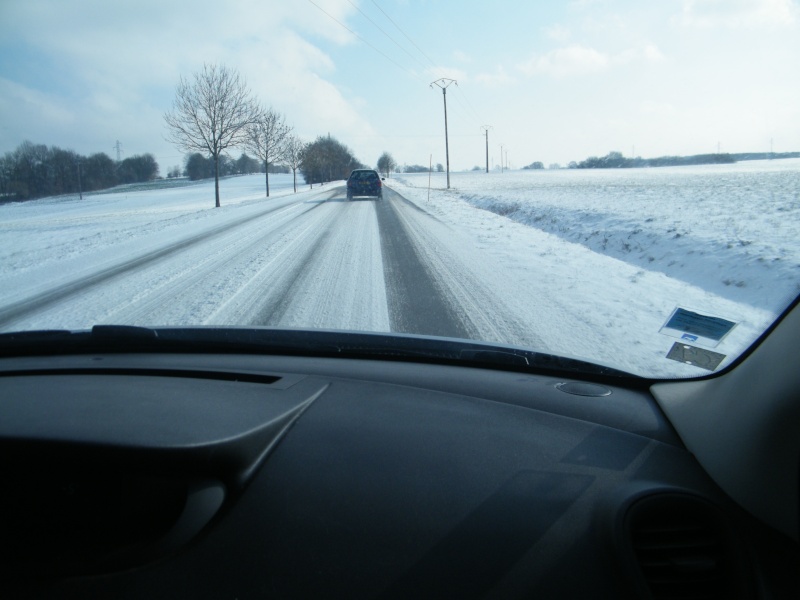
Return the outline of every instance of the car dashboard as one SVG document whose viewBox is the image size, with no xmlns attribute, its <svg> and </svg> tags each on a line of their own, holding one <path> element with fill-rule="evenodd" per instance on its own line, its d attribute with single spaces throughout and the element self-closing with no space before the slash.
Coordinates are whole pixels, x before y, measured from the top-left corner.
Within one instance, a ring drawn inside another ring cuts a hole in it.
<svg viewBox="0 0 800 600">
<path fill-rule="evenodd" d="M 234 598 L 269 597 L 721 598 L 800 597 L 798 544 L 745 512 L 722 491 L 683 444 L 646 385 L 636 381 L 592 380 L 412 361 L 244 354 L 170 353 L 89 353 L 59 356 L 20 356 L 0 360 L 0 437 L 3 474 L 0 593 L 3 597 Z"/>
</svg>

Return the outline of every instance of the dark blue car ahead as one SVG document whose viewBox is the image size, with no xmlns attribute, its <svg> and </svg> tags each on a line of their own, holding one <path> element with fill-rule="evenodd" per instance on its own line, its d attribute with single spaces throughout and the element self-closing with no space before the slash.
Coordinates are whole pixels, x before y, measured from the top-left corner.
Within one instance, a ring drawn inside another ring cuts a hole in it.
<svg viewBox="0 0 800 600">
<path fill-rule="evenodd" d="M 356 196 L 374 196 L 379 201 L 382 197 L 382 188 L 381 179 L 377 171 L 370 169 L 356 169 L 351 172 L 347 182 L 347 199 L 351 200 Z"/>
</svg>

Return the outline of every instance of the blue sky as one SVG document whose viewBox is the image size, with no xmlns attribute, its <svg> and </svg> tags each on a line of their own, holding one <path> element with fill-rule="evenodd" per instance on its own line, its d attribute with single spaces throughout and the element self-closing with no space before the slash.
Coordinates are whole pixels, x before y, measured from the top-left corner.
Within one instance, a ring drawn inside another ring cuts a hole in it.
<svg viewBox="0 0 800 600">
<path fill-rule="evenodd" d="M 451 168 L 457 170 L 485 164 L 482 125 L 488 125 L 491 164 L 499 164 L 501 143 L 513 168 L 535 161 L 565 163 L 614 150 L 646 156 L 730 151 L 799 151 L 800 147 L 800 5 L 799 0 L 611 0 L 462 2 L 429 0 L 194 0 L 190 2 L 79 0 L 0 0 L 0 153 L 12 150 L 24 140 L 70 148 L 84 154 L 102 151 L 115 156 L 114 143 L 121 141 L 124 156 L 152 152 L 163 170 L 182 162 L 183 152 L 165 141 L 163 113 L 171 108 L 176 82 L 212 62 L 240 70 L 257 97 L 283 114 L 305 140 L 329 133 L 350 147 L 361 161 L 373 165 L 382 151 L 390 151 L 400 164 L 445 163 L 442 92 L 428 84 L 444 76 L 458 81 L 447 94 Z"/>
</svg>

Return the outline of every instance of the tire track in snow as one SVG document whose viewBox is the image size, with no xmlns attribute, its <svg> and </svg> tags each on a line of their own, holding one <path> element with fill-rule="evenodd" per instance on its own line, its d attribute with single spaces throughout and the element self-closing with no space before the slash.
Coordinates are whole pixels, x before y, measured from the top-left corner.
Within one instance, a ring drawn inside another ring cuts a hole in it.
<svg viewBox="0 0 800 600">
<path fill-rule="evenodd" d="M 486 262 L 481 254 L 469 251 L 471 245 L 466 238 L 395 192 L 391 191 L 386 197 L 403 200 L 392 204 L 400 226 L 407 236 L 407 244 L 413 248 L 421 267 L 414 267 L 425 272 L 438 296 L 439 309 L 431 305 L 431 318 L 445 318 L 460 324 L 462 334 L 449 336 L 527 346 L 541 350 L 546 348 L 543 339 L 530 329 L 531 324 L 518 317 L 491 286 L 495 273 L 492 265 Z M 421 328 L 413 333 L 439 335 L 433 328 Z M 401 326 L 412 317 L 400 316 Z M 397 310 L 404 311 L 411 307 L 401 307 Z M 424 324 L 420 321 L 416 321 L 417 328 Z"/>
<path fill-rule="evenodd" d="M 142 254 L 126 261 L 104 268 L 64 284 L 6 305 L 0 308 L 0 328 L 8 328 L 9 324 L 19 321 L 58 305 L 59 309 L 66 303 L 72 300 L 78 300 L 94 289 L 102 289 L 116 280 L 145 270 L 167 260 L 180 256 L 192 249 L 217 243 L 227 235 L 240 229 L 246 229 L 278 214 L 288 212 L 291 219 L 299 218 L 305 213 L 316 209 L 319 205 L 315 204 L 308 208 L 301 204 L 292 204 L 288 206 L 269 207 L 259 214 L 250 214 L 214 227 L 181 240 Z"/>
<path fill-rule="evenodd" d="M 528 324 L 521 321 L 500 295 L 509 274 L 498 274 L 467 237 L 386 187 L 383 200 L 345 201 L 343 186 L 325 189 L 320 202 L 299 202 L 255 212 L 111 266 L 0 309 L 0 325 L 23 319 L 28 328 L 101 323 L 156 325 L 256 325 L 396 332 L 493 341 L 544 348 Z"/>
<path fill-rule="evenodd" d="M 106 317 L 111 323 L 180 323 L 190 325 L 215 323 L 220 324 L 243 325 L 239 312 L 232 312 L 232 316 L 220 323 L 215 317 L 218 313 L 225 314 L 231 297 L 238 296 L 230 291 L 247 284 L 257 271 L 257 266 L 267 254 L 281 257 L 290 254 L 307 235 L 309 216 L 323 205 L 327 199 L 299 212 L 293 212 L 280 219 L 272 219 L 267 223 L 254 223 L 252 227 L 235 231 L 214 245 L 204 246 L 200 257 L 195 260 L 190 256 L 175 257 L 177 264 L 165 281 L 155 285 L 150 279 L 145 281 L 146 287 L 144 298 L 136 299 L 131 306 Z"/>
<path fill-rule="evenodd" d="M 289 257 L 276 276 L 271 277 L 269 288 L 262 291 L 262 303 L 251 324 L 285 327 L 301 327 L 390 331 L 380 253 L 379 233 L 373 202 L 344 202 L 341 197 L 327 205 L 325 221 L 319 223 L 313 235 L 313 240 L 299 252 Z"/>
<path fill-rule="evenodd" d="M 420 256 L 394 204 L 404 200 L 400 195 L 386 188 L 384 192 L 384 199 L 377 207 L 378 220 L 381 232 L 381 245 L 383 260 L 384 277 L 386 281 L 388 306 L 391 328 L 393 332 L 460 338 L 471 338 L 477 332 L 453 310 L 444 289 L 437 284 L 437 279 Z"/>
</svg>

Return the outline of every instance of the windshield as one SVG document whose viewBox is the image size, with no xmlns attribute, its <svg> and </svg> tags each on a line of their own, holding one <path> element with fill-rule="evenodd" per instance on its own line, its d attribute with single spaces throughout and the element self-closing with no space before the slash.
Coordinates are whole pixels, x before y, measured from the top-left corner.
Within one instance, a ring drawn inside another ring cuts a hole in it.
<svg viewBox="0 0 800 600">
<path fill-rule="evenodd" d="M 88 328 L 98 325 L 261 327 L 391 333 L 471 340 L 576 359 L 649 378 L 697 377 L 720 371 L 743 354 L 793 302 L 800 290 L 800 10 L 797 0 L 675 0 L 648 4 L 625 0 L 586 0 L 472 5 L 416 0 L 311 0 L 252 2 L 123 2 L 6 0 L 0 11 L 0 332 Z M 356 169 L 371 182 L 350 187 L 347 178 Z"/>
</svg>

